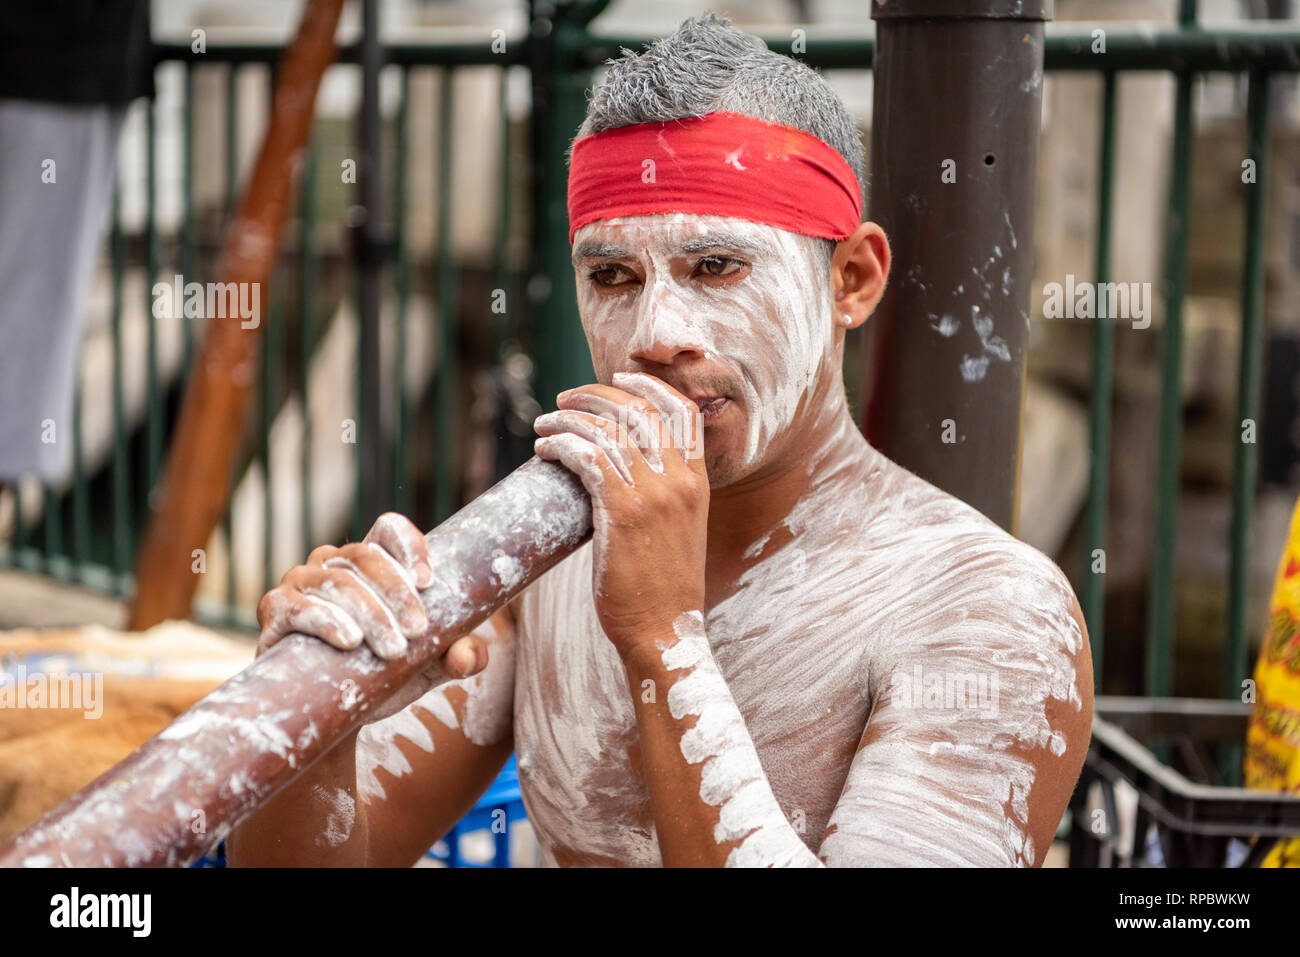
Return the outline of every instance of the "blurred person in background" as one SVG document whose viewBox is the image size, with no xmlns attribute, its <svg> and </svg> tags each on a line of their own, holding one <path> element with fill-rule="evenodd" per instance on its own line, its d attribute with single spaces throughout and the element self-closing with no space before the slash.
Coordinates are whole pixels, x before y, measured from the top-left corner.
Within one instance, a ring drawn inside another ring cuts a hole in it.
<svg viewBox="0 0 1300 957">
<path fill-rule="evenodd" d="M 0 287 L 5 293 L 0 299 L 0 488 L 32 473 L 49 483 L 63 480 L 71 468 L 72 404 L 85 291 L 112 196 L 117 145 L 130 101 L 154 94 L 149 0 L 15 0 L 6 4 L 0 23 Z"/>
</svg>

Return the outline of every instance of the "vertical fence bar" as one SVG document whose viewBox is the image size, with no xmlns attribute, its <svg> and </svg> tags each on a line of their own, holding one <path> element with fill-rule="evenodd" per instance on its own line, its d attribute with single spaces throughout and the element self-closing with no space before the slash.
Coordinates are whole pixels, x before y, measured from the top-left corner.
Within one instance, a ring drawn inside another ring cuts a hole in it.
<svg viewBox="0 0 1300 957">
<path fill-rule="evenodd" d="M 89 559 L 90 541 L 90 516 L 88 486 L 85 472 L 82 406 L 83 393 L 80 361 L 78 361 L 73 400 L 73 509 L 72 564 L 71 577 L 76 581 L 84 581 L 85 566 Z"/>
<path fill-rule="evenodd" d="M 1183 313 L 1189 233 L 1188 224 L 1192 150 L 1192 94 L 1195 75 L 1185 69 L 1178 71 L 1168 201 L 1165 229 L 1165 314 L 1162 340 L 1158 434 L 1158 456 L 1154 532 L 1154 558 L 1150 590 L 1145 678 L 1145 694 L 1161 698 L 1171 693 L 1175 631 L 1175 561 L 1181 454 L 1182 411 L 1180 374 L 1183 350 Z M 1195 0 L 1181 0 L 1180 17 L 1184 27 L 1195 22 Z"/>
<path fill-rule="evenodd" d="M 1090 393 L 1090 436 L 1091 450 L 1088 500 L 1086 505 L 1083 608 L 1091 646 L 1095 690 L 1100 691 L 1102 683 L 1105 612 L 1105 576 L 1093 570 L 1099 551 L 1105 556 L 1111 433 L 1111 410 L 1114 376 L 1114 317 L 1105 316 L 1104 299 L 1099 302 L 1102 313 L 1092 324 L 1092 379 Z M 1096 284 L 1110 281 L 1115 142 L 1117 74 L 1108 70 L 1103 76 L 1097 210 L 1097 234 L 1094 269 Z"/>
<path fill-rule="evenodd" d="M 226 187 L 224 223 L 228 229 L 236 208 L 238 181 L 238 81 L 237 64 L 231 63 L 226 74 L 225 161 Z M 236 619 L 237 594 L 235 575 L 236 566 L 233 527 L 233 502 L 237 483 L 231 482 L 232 495 L 228 504 L 223 528 L 226 556 L 226 622 L 232 625 Z"/>
<path fill-rule="evenodd" d="M 313 490 L 311 460 L 313 438 L 310 383 L 311 361 L 315 346 L 316 280 L 316 214 L 315 205 L 316 149 L 314 143 L 308 142 L 300 195 L 301 213 L 299 292 L 301 327 L 299 339 L 300 391 L 304 417 L 301 464 L 301 556 L 304 561 L 315 545 L 312 530 L 312 494 Z"/>
<path fill-rule="evenodd" d="M 16 567 L 28 567 L 28 557 L 25 553 L 28 545 L 26 528 L 23 513 L 23 485 L 22 478 L 17 478 L 12 485 L 14 505 L 13 559 Z"/>
<path fill-rule="evenodd" d="M 1247 609 L 1249 593 L 1250 547 L 1258 453 L 1258 443 L 1243 441 L 1242 431 L 1248 419 L 1258 428 L 1262 355 L 1265 224 L 1268 190 L 1269 111 L 1269 73 L 1253 70 L 1249 76 L 1248 119 L 1248 154 L 1255 162 L 1255 182 L 1247 188 L 1241 300 L 1241 330 L 1236 399 L 1237 414 L 1233 429 L 1232 509 L 1227 634 L 1224 665 L 1224 694 L 1235 698 L 1241 691 L 1240 681 L 1247 675 L 1246 644 Z"/>
<path fill-rule="evenodd" d="M 146 374 L 148 410 L 146 431 L 147 453 L 147 490 L 151 494 L 157 482 L 162 459 L 163 429 L 158 363 L 157 320 L 154 315 L 152 286 L 157 273 L 156 200 L 156 116 L 153 102 L 146 99 L 146 183 L 144 237 L 145 270 L 144 283 L 147 331 L 147 363 Z"/>
<path fill-rule="evenodd" d="M 438 206 L 437 225 L 437 319 L 438 339 L 436 372 L 436 401 L 435 524 L 440 524 L 455 511 L 456 500 L 454 463 L 457 389 L 456 362 L 458 347 L 457 305 L 450 228 L 453 103 L 454 70 L 444 66 L 440 87 L 439 120 L 440 128 L 437 197 Z"/>
<path fill-rule="evenodd" d="M 409 66 L 400 66 L 400 94 L 396 124 L 396 143 L 393 164 L 394 173 L 393 238 L 395 257 L 396 325 L 396 343 L 394 377 L 393 506 L 399 513 L 410 515 L 411 495 L 408 457 L 407 453 L 409 412 L 406 396 L 405 379 L 408 331 L 409 259 L 406 247 L 407 169 L 407 155 L 409 144 Z"/>
<path fill-rule="evenodd" d="M 361 521 L 357 531 L 368 528 L 378 515 L 391 506 L 392 482 L 384 429 L 384 380 L 382 363 L 381 302 L 384 259 L 382 250 L 383 208 L 382 177 L 382 120 L 379 87 L 384 55 L 379 34 L 378 0 L 362 0 L 363 27 L 361 44 L 362 90 L 359 136 L 360 161 L 358 167 L 363 213 L 356 236 L 360 270 L 360 318 L 358 438 Z"/>
<path fill-rule="evenodd" d="M 511 234 L 511 156 L 512 142 L 508 98 L 509 67 L 503 67 L 499 72 L 500 82 L 498 111 L 501 120 L 499 137 L 501 156 L 499 171 L 498 202 L 495 230 L 493 273 L 493 289 L 501 291 L 504 298 L 502 311 L 494 314 L 492 361 L 500 363 L 509 334 L 513 301 L 510 277 L 509 246 Z"/>
<path fill-rule="evenodd" d="M 280 285 L 278 278 L 280 259 L 278 255 L 269 273 L 270 291 L 262 289 L 259 304 L 265 307 L 266 313 L 261 319 L 267 323 L 263 338 L 263 345 L 259 359 L 260 373 L 258 396 L 258 453 L 262 466 L 262 593 L 269 591 L 274 585 L 273 549 L 274 505 L 270 435 L 276 406 L 276 371 L 281 358 L 281 334 L 282 310 L 278 309 Z M 267 71 L 267 116 L 270 117 L 275 90 L 275 69 L 272 65 Z"/>
<path fill-rule="evenodd" d="M 130 493 L 130 477 L 124 403 L 123 334 L 123 313 L 125 265 L 125 243 L 122 229 L 120 193 L 115 181 L 113 190 L 110 247 L 113 292 L 112 297 L 111 330 L 113 361 L 112 387 L 113 423 L 113 462 L 112 467 L 113 529 L 112 565 L 114 573 L 114 587 L 118 594 L 125 594 L 130 571 L 131 553 L 134 548 L 133 510 Z"/>
<path fill-rule="evenodd" d="M 42 486 L 42 502 L 44 531 L 41 551 L 42 563 L 41 567 L 46 574 L 57 577 L 58 573 L 56 557 L 62 549 L 63 532 L 61 515 L 57 496 L 54 492 L 52 483 L 46 481 Z"/>
<path fill-rule="evenodd" d="M 182 109 L 182 214 L 180 244 L 180 264 L 185 283 L 197 280 L 195 267 L 196 257 L 193 209 L 193 132 L 194 66 L 184 62 L 184 85 Z M 191 321 L 184 317 L 184 309 L 178 309 L 183 332 L 183 356 L 181 382 L 185 381 L 190 370 L 193 353 L 193 326 Z"/>
</svg>

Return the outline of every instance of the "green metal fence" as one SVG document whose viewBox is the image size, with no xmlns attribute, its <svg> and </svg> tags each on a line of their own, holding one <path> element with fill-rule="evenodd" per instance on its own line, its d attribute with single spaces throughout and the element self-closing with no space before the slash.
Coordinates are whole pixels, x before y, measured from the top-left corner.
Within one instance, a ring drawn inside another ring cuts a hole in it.
<svg viewBox="0 0 1300 957">
<path fill-rule="evenodd" d="M 359 409 L 390 391 L 394 423 L 387 443 L 353 456 L 357 479 L 349 535 L 360 538 L 373 516 L 361 513 L 369 456 L 382 456 L 392 481 L 384 500 L 430 528 L 461 504 L 453 457 L 460 446 L 456 400 L 467 379 L 458 362 L 466 336 L 491 344 L 478 360 L 486 367 L 500 362 L 511 342 L 535 359 L 538 404 L 551 409 L 556 391 L 591 379 L 591 365 L 578 322 L 566 232 L 564 153 L 582 118 L 594 69 L 624 47 L 638 49 L 654 37 L 594 35 L 588 26 L 604 1 L 561 5 L 548 17 L 534 13 L 530 34 L 494 51 L 487 42 L 384 46 L 383 61 L 400 76 L 397 108 L 387 121 L 390 160 L 387 229 L 364 250 L 352 247 L 324 197 L 323 131 L 319 129 L 305 170 L 297 220 L 276 276 L 264 353 L 257 420 L 240 471 L 259 462 L 263 477 L 263 585 L 270 587 L 283 569 L 272 568 L 271 520 L 276 508 L 270 476 L 269 423 L 290 396 L 301 393 L 330 308 L 354 290 L 358 259 L 378 256 L 397 310 L 397 355 L 406 354 L 411 297 L 418 286 L 437 302 L 437 361 L 429 403 L 412 403 L 402 380 L 379 382 L 372 369 L 358 368 Z M 1146 693 L 1170 694 L 1174 640 L 1174 560 L 1182 427 L 1179 384 L 1186 285 L 1194 80 L 1205 72 L 1239 73 L 1249 77 L 1249 155 L 1256 160 L 1256 185 L 1247 193 L 1236 421 L 1258 418 L 1261 383 L 1262 297 L 1270 77 L 1300 69 L 1300 31 L 1272 26 L 1209 31 L 1196 27 L 1196 3 L 1182 0 L 1179 25 L 1154 30 L 1107 24 L 1105 53 L 1095 53 L 1093 26 L 1054 25 L 1045 44 L 1048 71 L 1096 74 L 1103 80 L 1094 282 L 1110 278 L 1116 151 L 1116 91 L 1119 78 L 1130 71 L 1161 71 L 1176 77 L 1176 95 L 1166 222 L 1155 555 L 1150 587 Z M 127 430 L 122 369 L 124 280 L 129 264 L 142 265 L 150 282 L 175 267 L 188 278 L 209 279 L 217 232 L 199 229 L 193 199 L 195 75 L 198 70 L 225 71 L 226 215 L 237 197 L 239 73 L 249 69 L 270 75 L 279 46 L 210 47 L 199 55 L 183 44 L 158 47 L 160 69 L 183 69 L 183 215 L 174 235 L 160 236 L 154 224 L 156 134 L 153 105 L 146 125 L 148 210 L 143 228 L 127 236 L 115 210 L 108 247 L 113 281 L 113 451 L 105 471 L 88 476 L 82 456 L 80 420 L 74 423 L 76 475 L 66 494 L 45 488 L 43 526 L 30 535 L 19 521 L 5 561 L 121 594 L 129 593 L 132 564 L 184 375 L 168 387 L 159 379 L 156 320 L 148 329 L 147 410 L 142 430 Z M 461 186 L 451 180 L 451 82 L 441 83 L 436 222 L 432 259 L 413 259 L 407 212 L 412 165 L 426 160 L 410 150 L 411 76 L 432 69 L 449 82 L 462 69 L 485 68 L 501 71 L 501 109 L 481 124 L 481 135 L 500 138 L 505 163 L 478 176 L 492 183 L 498 202 L 489 282 L 509 306 L 496 312 L 485 298 L 466 303 L 460 288 L 468 264 L 455 261 L 448 239 L 450 199 Z M 1086 573 L 1096 549 L 1105 549 L 1115 341 L 1113 324 L 1101 319 L 1092 326 L 1090 478 L 1085 521 L 1085 576 L 1081 593 L 1099 679 L 1105 640 L 1103 576 Z M 1229 592 L 1223 672 L 1225 693 L 1236 694 L 1246 669 L 1246 590 L 1258 448 L 1234 435 Z M 871 69 L 872 39 L 807 37 L 799 58 L 820 69 Z M 505 108 L 505 70 L 528 70 L 533 103 L 527 128 L 513 129 Z M 315 436 L 308 417 L 302 439 L 301 554 L 312 549 L 314 475 L 308 463 Z M 226 519 L 227 621 L 250 625 L 249 609 L 236 607 L 232 521 Z M 531 453 L 526 442 L 497 462 L 500 474 Z M 846 379 L 857 388 L 856 336 L 846 356 Z M 331 70 L 355 70 L 361 51 L 353 45 Z M 512 236 L 529 251 L 523 262 L 507 259 Z M 768 46 L 789 54 L 792 38 L 771 35 Z M 183 368 L 188 368 L 194 343 L 186 325 Z M 417 461 L 431 447 L 431 463 Z"/>
</svg>

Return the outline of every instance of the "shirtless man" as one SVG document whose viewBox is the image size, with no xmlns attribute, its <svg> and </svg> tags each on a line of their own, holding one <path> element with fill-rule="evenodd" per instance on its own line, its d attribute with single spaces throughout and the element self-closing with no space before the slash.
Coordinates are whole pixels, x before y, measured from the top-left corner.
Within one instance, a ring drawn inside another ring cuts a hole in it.
<svg viewBox="0 0 1300 957">
<path fill-rule="evenodd" d="M 852 422 L 841 375 L 845 331 L 866 321 L 883 294 L 891 257 L 881 228 L 860 221 L 861 145 L 845 107 L 818 75 L 709 15 L 612 66 L 581 131 L 570 171 L 570 208 L 579 311 L 599 382 L 561 394 L 558 411 L 537 418 L 537 454 L 575 470 L 593 499 L 594 538 L 536 581 L 229 837 L 233 864 L 410 865 L 475 803 L 514 749 L 525 803 L 547 865 L 1041 865 L 1084 760 L 1093 710 L 1087 633 L 1068 580 L 1048 558 L 873 449 Z M 419 528 L 390 513 L 359 543 L 318 549 L 260 603 L 263 648 L 292 631 L 389 656 L 428 626 L 415 591 L 434 577 Z M 644 195 L 618 173 L 617 156 L 657 158 L 657 185 L 682 189 L 672 213 L 611 204 Z M 802 197 L 807 214 L 771 198 Z"/>
</svg>

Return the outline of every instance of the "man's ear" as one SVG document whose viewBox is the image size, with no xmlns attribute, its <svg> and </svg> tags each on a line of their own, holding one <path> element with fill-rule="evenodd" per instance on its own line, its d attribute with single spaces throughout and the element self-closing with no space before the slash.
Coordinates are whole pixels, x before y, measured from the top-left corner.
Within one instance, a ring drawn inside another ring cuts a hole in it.
<svg viewBox="0 0 1300 957">
<path fill-rule="evenodd" d="M 883 229 L 874 222 L 863 222 L 852 235 L 837 244 L 831 260 L 831 277 L 835 300 L 833 305 L 835 318 L 847 328 L 853 328 L 863 323 L 872 313 L 883 296 L 891 261 L 890 249 Z"/>
</svg>

